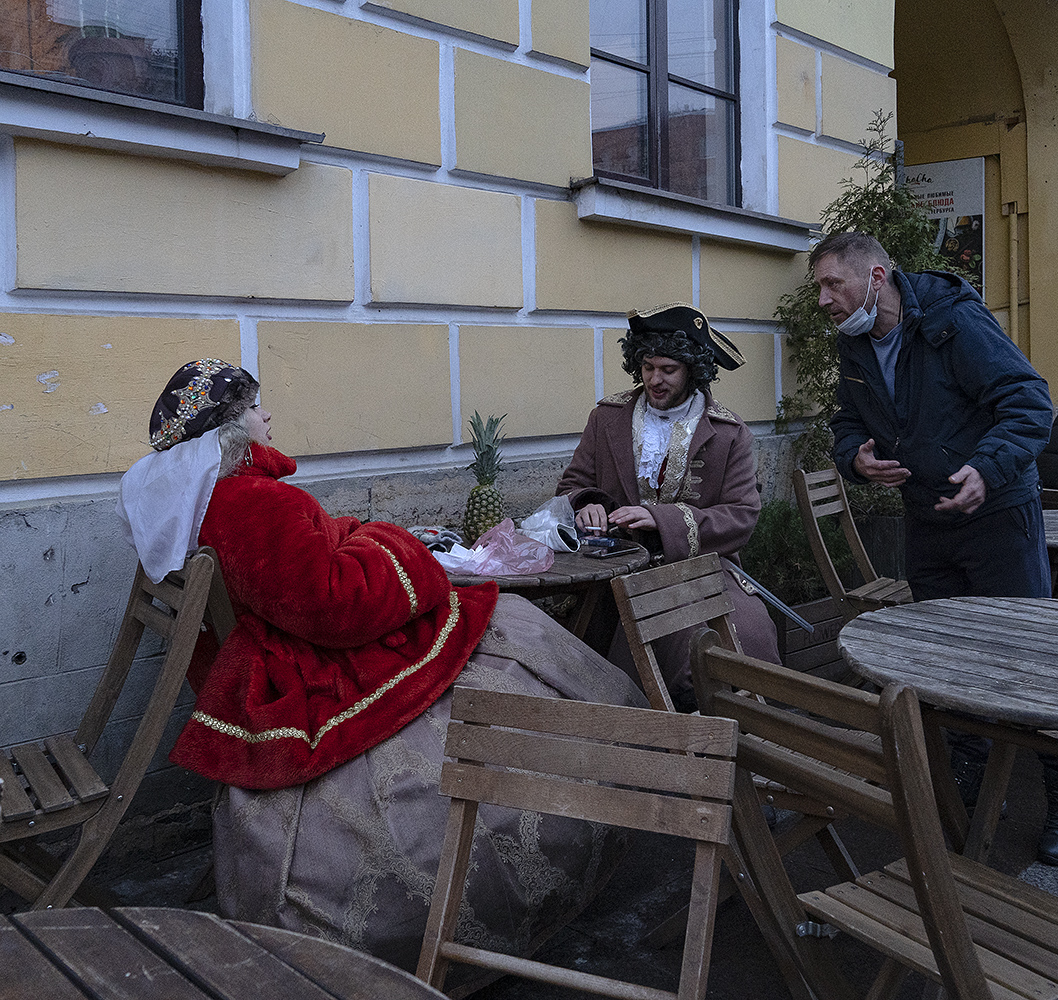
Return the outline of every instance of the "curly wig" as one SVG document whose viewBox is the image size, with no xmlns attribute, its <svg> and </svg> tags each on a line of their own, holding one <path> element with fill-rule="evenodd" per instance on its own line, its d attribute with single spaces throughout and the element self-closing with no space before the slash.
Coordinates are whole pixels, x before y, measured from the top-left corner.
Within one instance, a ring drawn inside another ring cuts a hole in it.
<svg viewBox="0 0 1058 1000">
<path fill-rule="evenodd" d="M 687 365 L 690 384 L 696 389 L 705 392 L 710 383 L 718 378 L 718 368 L 711 350 L 698 344 L 682 331 L 658 333 L 635 333 L 630 331 L 620 342 L 624 359 L 622 367 L 637 385 L 642 383 L 642 366 L 645 358 L 656 356 L 669 358 Z"/>
</svg>

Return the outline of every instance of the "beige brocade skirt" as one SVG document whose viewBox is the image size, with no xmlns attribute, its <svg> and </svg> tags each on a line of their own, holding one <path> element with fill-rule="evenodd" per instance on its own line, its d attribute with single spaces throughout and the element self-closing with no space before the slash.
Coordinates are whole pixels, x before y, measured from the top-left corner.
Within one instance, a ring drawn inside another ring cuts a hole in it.
<svg viewBox="0 0 1058 1000">
<path fill-rule="evenodd" d="M 448 693 L 401 731 L 365 753 L 305 785 L 265 792 L 224 787 L 214 811 L 214 845 L 218 903 L 224 915 L 325 937 L 369 953 L 412 972 L 417 965 L 449 807 L 437 790 L 452 696 Z M 612 875 L 625 849 L 625 834 L 601 825 L 486 805 L 480 806 L 468 888 L 459 920 L 457 941 L 526 955 L 583 909 Z M 522 598 L 501 594 L 488 629 L 456 683 L 476 688 L 646 707 L 642 693 L 627 676 Z M 470 967 L 452 966 L 445 992 L 462 996 L 495 977 Z"/>
</svg>

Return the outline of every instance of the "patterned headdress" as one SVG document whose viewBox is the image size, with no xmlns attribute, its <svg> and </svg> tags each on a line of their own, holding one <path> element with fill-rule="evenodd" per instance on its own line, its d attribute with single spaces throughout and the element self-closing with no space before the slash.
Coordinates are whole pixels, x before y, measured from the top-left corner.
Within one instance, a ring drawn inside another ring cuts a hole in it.
<svg viewBox="0 0 1058 1000">
<path fill-rule="evenodd" d="M 258 381 L 245 370 L 218 359 L 207 358 L 186 364 L 177 371 L 165 387 L 152 412 L 149 429 L 151 446 L 158 451 L 163 451 L 182 441 L 194 438 L 224 423 L 236 419 L 254 403 L 259 387 Z"/>
</svg>

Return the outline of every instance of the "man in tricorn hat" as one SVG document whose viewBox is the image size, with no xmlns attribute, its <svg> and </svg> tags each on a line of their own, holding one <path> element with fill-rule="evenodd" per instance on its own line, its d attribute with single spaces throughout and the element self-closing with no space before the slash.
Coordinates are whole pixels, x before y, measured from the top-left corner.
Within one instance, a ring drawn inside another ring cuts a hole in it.
<svg viewBox="0 0 1058 1000">
<path fill-rule="evenodd" d="M 624 368 L 636 385 L 631 389 L 602 399 L 592 412 L 572 460 L 555 492 L 569 496 L 581 529 L 624 530 L 668 563 L 713 551 L 733 561 L 754 530 L 760 508 L 751 433 L 738 416 L 713 400 L 709 387 L 721 367 L 732 371 L 745 362 L 737 348 L 711 327 L 706 317 L 691 305 L 677 304 L 629 314 L 629 334 L 621 340 Z M 746 594 L 728 571 L 728 589 L 735 603 L 734 624 L 746 654 L 779 663 L 775 628 L 760 598 Z M 694 708 L 689 669 L 688 636 L 679 635 L 659 651 L 659 663 L 677 707 Z M 618 628 L 610 658 L 628 667 L 630 661 L 622 630 Z"/>
</svg>

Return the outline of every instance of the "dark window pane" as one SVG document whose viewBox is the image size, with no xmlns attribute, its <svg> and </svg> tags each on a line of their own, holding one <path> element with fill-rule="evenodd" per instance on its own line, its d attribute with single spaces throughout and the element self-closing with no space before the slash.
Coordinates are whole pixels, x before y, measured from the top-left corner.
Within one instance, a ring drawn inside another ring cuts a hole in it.
<svg viewBox="0 0 1058 1000">
<path fill-rule="evenodd" d="M 730 54 L 728 4 L 725 0 L 668 0 L 668 73 L 718 90 L 733 91 L 732 68 Z"/>
<path fill-rule="evenodd" d="M 669 189 L 674 192 L 705 200 L 727 204 L 733 203 L 734 189 L 734 103 L 677 85 L 669 85 L 668 145 L 669 149 Z"/>
<path fill-rule="evenodd" d="M 179 22 L 180 0 L 0 0 L 0 68 L 33 73 L 66 82 L 171 102 L 183 102 Z"/>
<path fill-rule="evenodd" d="M 593 158 L 595 170 L 643 178 L 649 178 L 647 118 L 648 114 L 647 77 L 645 73 L 612 64 L 599 59 L 591 59 L 591 107 Z"/>
<path fill-rule="evenodd" d="M 644 65 L 648 63 L 647 50 L 647 0 L 590 0 L 589 14 L 590 18 L 590 43 L 592 47 Z"/>
</svg>

